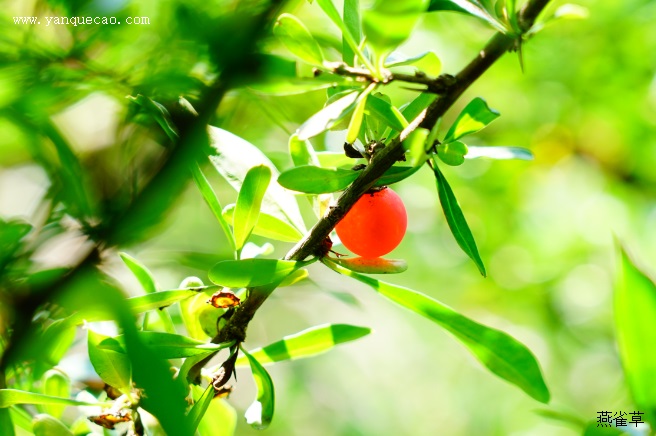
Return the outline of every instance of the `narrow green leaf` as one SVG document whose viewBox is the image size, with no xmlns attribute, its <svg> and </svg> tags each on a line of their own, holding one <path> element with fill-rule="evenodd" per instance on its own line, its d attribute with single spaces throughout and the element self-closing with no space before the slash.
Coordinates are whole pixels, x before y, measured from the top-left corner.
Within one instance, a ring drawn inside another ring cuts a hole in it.
<svg viewBox="0 0 656 436">
<path fill-rule="evenodd" d="M 92 331 L 94 330 L 88 329 L 88 352 L 90 361 L 96 372 L 105 383 L 123 392 L 130 392 L 132 388 L 132 369 L 130 359 L 124 354 L 114 350 L 104 349 L 99 346 L 102 342 L 111 337 Z"/>
<path fill-rule="evenodd" d="M 273 28 L 273 32 L 281 41 L 290 52 L 302 60 L 310 64 L 321 67 L 323 64 L 323 54 L 319 45 L 305 26 L 298 18 L 288 13 L 285 13 L 279 16 Z"/>
<path fill-rule="evenodd" d="M 427 11 L 454 11 L 464 13 L 478 18 L 491 25 L 494 29 L 503 33 L 507 33 L 508 29 L 477 1 L 465 0 L 431 0 Z"/>
<path fill-rule="evenodd" d="M 506 333 L 480 324 L 458 313 L 442 303 L 416 291 L 403 287 L 383 282 L 357 273 L 341 267 L 324 258 L 324 263 L 337 272 L 355 279 L 370 286 L 383 296 L 400 305 L 431 320 L 453 334 L 459 340 L 470 349 L 479 361 L 495 374 L 520 388 L 529 395 L 540 402 L 547 403 L 550 397 L 548 389 L 543 379 L 537 360 L 528 348 Z"/>
<path fill-rule="evenodd" d="M 281 281 L 278 287 L 290 286 L 299 282 L 303 280 L 308 277 L 309 277 L 309 273 L 307 269 L 298 269 Z"/>
<path fill-rule="evenodd" d="M 434 94 L 428 93 L 422 93 L 407 105 L 401 108 L 401 112 L 406 119 L 412 121 L 434 101 L 438 97 Z"/>
<path fill-rule="evenodd" d="M 416 56 L 410 57 L 400 56 L 399 54 L 393 53 L 386 59 L 385 66 L 389 68 L 404 66 L 412 66 L 416 68 L 416 70 L 425 74 L 436 77 L 441 73 L 442 67 L 441 61 L 435 53 L 431 51 L 427 51 Z"/>
<path fill-rule="evenodd" d="M 225 220 L 222 213 L 222 208 L 219 200 L 212 187 L 198 165 L 197 164 L 192 166 L 192 175 L 195 182 L 205 201 L 220 225 L 233 251 L 236 251 L 236 246 L 233 233 L 227 222 Z"/>
<path fill-rule="evenodd" d="M 353 91 L 324 107 L 323 109 L 316 113 L 300 126 L 296 133 L 299 140 L 306 140 L 319 134 L 329 129 L 345 117 L 355 109 L 359 93 L 358 91 Z"/>
<path fill-rule="evenodd" d="M 403 147 L 408 151 L 408 161 L 412 167 L 417 167 L 423 165 L 428 160 L 429 156 L 426 151 L 426 141 L 430 133 L 429 129 L 419 128 L 413 130 L 403 143 Z"/>
<path fill-rule="evenodd" d="M 139 94 L 136 97 L 132 96 L 128 96 L 127 98 L 142 109 L 142 111 L 153 118 L 171 140 L 175 140 L 179 137 L 175 127 L 170 120 L 170 114 L 164 106 L 157 102 L 143 95 Z"/>
<path fill-rule="evenodd" d="M 215 152 L 209 158 L 217 170 L 238 192 L 246 175 L 251 168 L 258 165 L 264 165 L 270 168 L 273 180 L 276 180 L 279 174 L 272 162 L 254 145 L 222 129 L 209 127 L 211 145 Z M 262 210 L 294 226 L 302 233 L 306 232 L 305 226 L 295 196 L 284 189 L 276 183 L 272 183 L 266 191 L 262 204 Z"/>
<path fill-rule="evenodd" d="M 258 219 L 263 198 L 271 179 L 271 171 L 266 165 L 258 165 L 250 169 L 244 179 L 238 197 L 235 209 L 233 225 L 236 247 L 239 252 L 248 239 Z"/>
<path fill-rule="evenodd" d="M 199 425 L 198 430 L 201 435 L 222 436 L 234 436 L 237 424 L 237 413 L 231 405 L 223 399 L 219 398 L 214 398 L 211 402 Z"/>
<path fill-rule="evenodd" d="M 199 355 L 208 355 L 231 345 L 230 343 L 224 344 L 215 344 L 194 339 L 186 336 L 168 333 L 151 331 L 143 331 L 138 334 L 140 341 L 151 349 L 153 355 L 161 359 L 172 359 L 188 357 Z M 102 340 L 98 345 L 98 349 L 105 351 L 109 351 L 123 354 L 126 352 L 125 339 L 123 335 L 112 337 L 108 337 Z"/>
<path fill-rule="evenodd" d="M 645 345 L 656 342 L 656 332 L 652 327 L 656 314 L 656 284 L 642 271 L 636 267 L 624 249 L 620 247 L 620 265 L 615 287 L 614 309 L 615 315 L 615 325 L 620 355 L 627 381 L 634 401 L 639 410 L 645 411 L 646 417 L 652 425 L 656 425 L 656 387 L 653 382 L 656 376 L 656 351 L 651 347 Z"/>
<path fill-rule="evenodd" d="M 295 166 L 312 165 L 318 166 L 319 164 L 316 154 L 310 142 L 306 140 L 299 140 L 296 134 L 295 134 L 290 137 L 288 145 L 290 155 Z"/>
<path fill-rule="evenodd" d="M 359 43 L 361 39 L 361 27 L 359 11 L 359 0 L 344 0 L 343 13 L 345 26 L 349 34 L 353 37 L 355 41 Z M 345 63 L 350 66 L 355 66 L 355 52 L 348 43 L 347 39 L 342 35 L 342 58 Z"/>
<path fill-rule="evenodd" d="M 330 193 L 343 190 L 355 180 L 358 175 L 357 171 L 342 169 L 334 169 L 322 168 L 310 165 L 306 165 L 293 168 L 282 173 L 278 179 L 278 183 L 284 187 L 291 190 L 312 194 Z"/>
<path fill-rule="evenodd" d="M 460 141 L 453 141 L 440 144 L 437 148 L 437 155 L 442 161 L 448 165 L 453 166 L 458 166 L 463 164 L 465 160 L 465 156 L 468 152 L 468 148 L 467 145 Z"/>
<path fill-rule="evenodd" d="M 24 430 L 32 431 L 32 417 L 24 408 L 14 405 L 7 409 L 15 426 Z M 2 432 L 1 434 L 6 434 L 9 436 L 14 434 L 7 430 Z M 0 413 L 5 412 L 5 409 L 0 409 Z M 4 427 L 0 427 L 0 430 L 4 430 Z"/>
<path fill-rule="evenodd" d="M 330 350 L 337 345 L 359 339 L 371 333 L 370 328 L 356 326 L 345 324 L 325 324 L 312 327 L 295 334 L 287 336 L 272 344 L 249 351 L 252 357 L 256 358 L 262 365 L 270 364 L 281 361 L 302 359 L 317 356 Z M 248 357 L 241 356 L 237 359 L 236 366 L 244 366 L 248 364 Z"/>
<path fill-rule="evenodd" d="M 151 272 L 142 264 L 137 260 L 126 253 L 122 252 L 119 255 L 123 261 L 137 279 L 146 293 L 148 294 L 152 293 L 157 292 L 157 287 L 154 279 Z"/>
<path fill-rule="evenodd" d="M 531 151 L 527 149 L 519 147 L 495 146 L 473 146 L 469 145 L 467 154 L 465 156 L 466 159 L 472 159 L 484 157 L 493 159 L 502 160 L 516 159 L 523 160 L 532 160 L 534 157 Z"/>
<path fill-rule="evenodd" d="M 248 424 L 259 430 L 264 429 L 268 427 L 273 417 L 275 404 L 275 397 L 273 381 L 268 373 L 255 357 L 252 356 L 247 352 L 242 349 L 249 361 L 254 380 L 257 387 L 257 398 L 249 407 L 245 413 L 245 417 Z"/>
<path fill-rule="evenodd" d="M 171 305 L 182 300 L 198 295 L 198 292 L 193 290 L 167 290 L 152 294 L 148 294 L 140 296 L 128 298 L 126 301 L 132 312 L 132 313 L 136 314 L 152 310 L 157 310 Z"/>
<path fill-rule="evenodd" d="M 347 130 L 346 142 L 350 144 L 354 143 L 360 133 L 361 128 L 364 115 L 364 111 L 367 104 L 369 93 L 373 88 L 372 85 L 359 96 L 359 97 Z"/>
<path fill-rule="evenodd" d="M 233 288 L 260 286 L 280 281 L 300 267 L 304 266 L 307 263 L 272 259 L 244 259 L 235 261 L 229 260 L 223 261 L 218 263 L 211 268 L 208 274 L 211 281 L 220 285 Z"/>
<path fill-rule="evenodd" d="M 35 436 L 75 436 L 66 425 L 59 420 L 46 414 L 37 414 L 33 420 L 33 431 Z"/>
<path fill-rule="evenodd" d="M 202 395 L 195 403 L 189 412 L 188 411 L 187 417 L 190 421 L 192 429 L 192 431 L 196 431 L 200 423 L 207 411 L 211 402 L 212 402 L 214 395 L 214 388 L 211 383 L 205 390 Z"/>
<path fill-rule="evenodd" d="M 367 101 L 367 109 L 372 115 L 380 118 L 390 127 L 394 130 L 401 131 L 408 125 L 408 122 L 400 111 L 390 103 L 383 99 L 373 94 Z"/>
<path fill-rule="evenodd" d="M 486 102 L 482 98 L 478 97 L 470 102 L 461 112 L 447 133 L 444 139 L 445 143 L 454 141 L 466 135 L 474 133 L 480 130 L 501 115 L 496 110 L 490 109 Z"/>
<path fill-rule="evenodd" d="M 403 1 L 389 0 L 377 0 L 372 9 L 366 10 L 363 14 L 363 31 L 367 41 L 379 55 L 385 55 L 402 43 L 408 38 L 421 14 L 425 12 L 428 6 L 429 0 L 407 0 Z"/>
<path fill-rule="evenodd" d="M 422 167 L 418 166 L 414 167 L 404 166 L 392 166 L 386 171 L 382 177 L 377 180 L 374 186 L 385 186 L 393 184 L 403 180 L 409 177 L 418 171 Z"/>
<path fill-rule="evenodd" d="M 7 408 L 13 405 L 20 404 L 40 405 L 51 404 L 49 405 L 55 404 L 73 406 L 102 406 L 107 407 L 111 406 L 111 403 L 91 403 L 64 398 L 56 397 L 35 393 L 14 389 L 0 389 L 0 408 Z"/>
<path fill-rule="evenodd" d="M 298 242 L 303 236 L 297 229 L 286 222 L 281 220 L 276 217 L 265 212 L 260 212 L 257 222 L 252 231 L 253 234 L 266 237 L 272 239 L 287 242 Z M 233 225 L 234 221 L 235 205 L 231 204 L 226 207 L 223 212 L 225 220 L 230 224 Z"/>
<path fill-rule="evenodd" d="M 334 262 L 352 271 L 368 274 L 392 274 L 401 273 L 407 270 L 408 266 L 407 261 L 400 259 L 370 258 L 354 257 L 356 258 L 340 258 L 330 259 Z"/>
<path fill-rule="evenodd" d="M 481 259 L 473 236 L 460 207 L 451 188 L 438 167 L 436 159 L 433 157 L 433 169 L 436 179 L 439 199 L 446 219 L 450 229 L 456 241 L 461 248 L 474 262 L 483 276 L 486 277 L 486 271 L 483 263 Z"/>
</svg>

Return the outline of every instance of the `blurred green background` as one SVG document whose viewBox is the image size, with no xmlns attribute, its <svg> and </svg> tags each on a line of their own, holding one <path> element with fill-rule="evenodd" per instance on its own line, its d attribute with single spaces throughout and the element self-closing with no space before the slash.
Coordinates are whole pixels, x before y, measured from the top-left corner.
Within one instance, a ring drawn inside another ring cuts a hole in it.
<svg viewBox="0 0 656 436">
<path fill-rule="evenodd" d="M 409 231 L 400 247 L 389 256 L 408 260 L 408 272 L 387 279 L 426 293 L 478 321 L 510 333 L 536 353 L 552 393 L 551 409 L 596 421 L 598 410 L 633 411 L 613 333 L 612 290 L 617 260 L 614 237 L 623 242 L 649 270 L 656 255 L 656 3 L 648 0 L 607 1 L 579 0 L 589 11 L 588 19 L 555 22 L 523 45 L 524 73 L 514 53 L 508 53 L 479 80 L 447 115 L 445 126 L 473 96 L 481 96 L 503 115 L 469 142 L 473 145 L 511 145 L 529 147 L 536 157 L 531 162 L 476 160 L 445 170 L 475 236 L 490 277 L 482 278 L 454 241 L 439 207 L 433 175 L 426 168 L 394 187 L 409 209 Z M 218 43 L 207 44 L 220 15 L 252 4 L 227 1 L 2 1 L 0 47 L 0 219 L 19 217 L 36 226 L 43 224 L 44 198 L 55 190 L 48 153 L 53 141 L 42 136 L 43 125 L 54 125 L 79 157 L 92 198 L 128 198 L 155 170 L 166 138 L 152 121 L 131 119 L 126 95 L 143 94 L 162 102 L 182 95 L 194 103 L 217 72 L 210 67 Z M 317 358 L 275 365 L 269 370 L 277 386 L 277 411 L 268 435 L 567 435 L 581 432 L 535 413 L 545 408 L 514 387 L 488 373 L 457 341 L 428 321 L 380 299 L 372 290 L 313 264 L 309 281 L 277 290 L 250 325 L 247 346 L 257 347 L 316 324 L 341 322 L 372 327 L 375 333 Z M 194 185 L 190 183 L 159 223 L 139 242 L 121 248 L 151 267 L 162 289 L 175 288 L 188 274 L 205 278 L 207 264 L 231 256 L 225 237 Z M 287 152 L 288 135 L 325 103 L 325 91 L 293 96 L 262 95 L 239 88 L 227 94 L 212 122 L 259 146 L 282 171 L 292 165 Z M 427 13 L 410 39 L 399 50 L 411 55 L 432 49 L 441 57 L 445 73 L 457 73 L 484 45 L 494 31 L 474 19 L 455 13 Z M 84 11 L 85 15 L 149 16 L 150 26 L 34 26 L 13 24 L 12 16 L 74 14 Z M 74 264 L 85 241 L 74 223 L 64 231 L 44 241 L 33 257 L 33 270 Z M 299 16 L 327 46 L 341 43 L 335 29 L 316 4 L 291 0 L 284 9 Z M 138 284 L 112 249 L 103 254 L 103 269 L 129 293 L 138 293 Z M 230 401 L 241 415 L 254 396 L 254 386 L 245 370 Z M 344 132 L 330 133 L 312 140 L 316 150 L 341 150 Z M 209 176 L 224 205 L 234 202 L 237 194 L 216 173 Z M 392 92 L 393 103 L 400 106 L 414 95 L 399 87 Z M 285 53 L 269 34 L 261 43 L 262 50 Z M 308 202 L 298 198 L 309 228 L 315 219 Z M 256 434 L 239 418 L 238 435 Z M 275 255 L 284 255 L 292 245 L 275 243 Z M 47 157 L 35 152 L 42 145 Z M 549 11 L 565 2 L 555 1 Z"/>
</svg>

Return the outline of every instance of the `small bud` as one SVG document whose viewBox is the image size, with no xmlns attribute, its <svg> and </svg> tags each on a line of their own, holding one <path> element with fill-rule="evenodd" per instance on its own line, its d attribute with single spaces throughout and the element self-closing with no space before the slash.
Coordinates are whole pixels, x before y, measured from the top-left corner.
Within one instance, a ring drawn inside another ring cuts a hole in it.
<svg viewBox="0 0 656 436">
<path fill-rule="evenodd" d="M 116 424 L 123 422 L 127 422 L 131 420 L 129 413 L 122 411 L 118 411 L 120 412 L 103 414 L 95 416 L 89 416 L 88 418 L 91 422 L 107 429 L 114 429 Z"/>
<path fill-rule="evenodd" d="M 240 304 L 240 300 L 233 291 L 224 289 L 218 291 L 212 295 L 208 302 L 210 304 L 216 308 L 220 308 L 222 309 L 234 307 Z"/>
<path fill-rule="evenodd" d="M 193 276 L 188 276 L 190 277 L 187 277 L 181 282 L 180 287 L 181 289 L 190 288 L 202 287 L 203 283 L 201 279 L 197 277 Z"/>
</svg>

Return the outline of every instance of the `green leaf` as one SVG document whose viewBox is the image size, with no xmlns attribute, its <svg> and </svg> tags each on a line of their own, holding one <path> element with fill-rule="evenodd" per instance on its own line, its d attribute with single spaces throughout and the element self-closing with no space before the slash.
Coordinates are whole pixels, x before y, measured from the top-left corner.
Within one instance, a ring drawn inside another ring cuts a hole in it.
<svg viewBox="0 0 656 436">
<path fill-rule="evenodd" d="M 451 188 L 438 167 L 436 159 L 433 157 L 433 169 L 436 179 L 439 199 L 446 219 L 450 229 L 456 241 L 461 248 L 474 262 L 483 276 L 486 277 L 486 271 L 483 263 L 481 259 L 473 236 L 455 196 Z"/>
<path fill-rule="evenodd" d="M 157 287 L 154 279 L 150 271 L 142 264 L 134 258 L 128 255 L 127 253 L 121 252 L 119 255 L 123 261 L 137 279 L 147 294 L 157 292 Z"/>
<path fill-rule="evenodd" d="M 275 397 L 273 381 L 268 373 L 255 357 L 252 356 L 247 352 L 242 349 L 249 361 L 254 380 L 257 387 L 257 398 L 249 407 L 245 413 L 245 417 L 248 424 L 259 430 L 267 428 L 273 418 L 275 402 Z"/>
<path fill-rule="evenodd" d="M 620 247 L 620 265 L 615 287 L 614 309 L 615 315 L 615 322 L 619 351 L 626 378 L 634 401 L 639 410 L 644 410 L 647 418 L 653 426 L 656 421 L 656 387 L 653 382 L 656 376 L 656 350 L 646 345 L 656 342 L 656 331 L 651 327 L 656 316 L 656 284 L 642 271 L 634 264 L 624 249 Z"/>
<path fill-rule="evenodd" d="M 300 126 L 296 133 L 299 140 L 306 140 L 319 134 L 329 129 L 355 109 L 360 92 L 354 91 L 349 93 L 329 104 L 316 113 Z"/>
<path fill-rule="evenodd" d="M 357 103 L 347 129 L 346 142 L 350 144 L 354 143 L 358 137 L 360 133 L 362 127 L 362 123 L 364 116 L 365 107 L 366 107 L 369 94 L 374 87 L 370 86 L 359 96 Z"/>
<path fill-rule="evenodd" d="M 70 379 L 65 374 L 58 370 L 49 370 L 44 375 L 42 382 L 42 387 L 43 393 L 50 396 L 67 398 L 70 397 Z M 44 405 L 44 412 L 57 418 L 61 418 L 65 406 L 59 405 Z"/>
<path fill-rule="evenodd" d="M 39 378 L 48 370 L 58 364 L 72 345 L 75 339 L 76 333 L 76 322 L 72 317 L 56 320 L 49 325 L 41 332 L 36 332 L 27 339 L 24 344 L 26 356 L 35 360 L 34 377 Z"/>
<path fill-rule="evenodd" d="M 316 154 L 310 142 L 306 140 L 299 140 L 296 134 L 295 134 L 290 137 L 289 144 L 289 152 L 295 166 L 310 165 L 318 166 L 319 164 Z"/>
<path fill-rule="evenodd" d="M 397 131 L 402 131 L 408 124 L 408 122 L 400 111 L 390 103 L 374 94 L 367 101 L 367 109 L 373 117 L 375 116 L 383 120 L 388 126 Z"/>
<path fill-rule="evenodd" d="M 356 326 L 345 324 L 325 324 L 312 327 L 295 334 L 287 336 L 277 342 L 249 351 L 252 357 L 257 359 L 263 365 L 270 364 L 281 361 L 303 359 L 322 354 L 332 349 L 337 345 L 359 339 L 371 333 L 370 328 Z M 247 356 L 240 356 L 236 362 L 236 366 L 245 366 L 248 361 Z"/>
<path fill-rule="evenodd" d="M 359 12 L 359 0 L 344 0 L 343 13 L 345 26 L 348 32 L 354 39 L 358 43 L 361 39 L 361 26 Z M 342 36 L 342 58 L 345 63 L 350 66 L 355 66 L 357 61 L 355 59 L 355 52 L 349 44 L 346 37 Z"/>
<path fill-rule="evenodd" d="M 418 71 L 428 75 L 437 77 L 441 73 L 442 67 L 441 61 L 435 53 L 431 51 L 428 51 L 413 57 L 406 57 L 393 53 L 386 59 L 385 66 L 389 68 L 404 66 L 413 66 Z"/>
<path fill-rule="evenodd" d="M 286 222 L 281 220 L 276 217 L 265 212 L 260 212 L 257 222 L 252 231 L 253 234 L 276 240 L 287 242 L 298 242 L 303 236 L 297 229 Z M 225 220 L 233 226 L 234 220 L 235 204 L 227 205 L 223 212 Z"/>
<path fill-rule="evenodd" d="M 389 0 L 377 0 L 372 9 L 366 10 L 363 15 L 363 30 L 366 37 L 367 41 L 379 55 L 385 55 L 403 42 L 408 38 L 421 14 L 426 11 L 429 1 L 427 0 L 407 0 L 403 1 Z"/>
<path fill-rule="evenodd" d="M 238 197 L 235 209 L 233 225 L 236 247 L 239 252 L 248 239 L 258 219 L 263 198 L 271 179 L 271 171 L 266 165 L 259 165 L 250 169 L 244 179 Z"/>
<path fill-rule="evenodd" d="M 341 267 L 324 258 L 324 263 L 337 272 L 355 279 L 370 286 L 383 296 L 400 305 L 431 320 L 453 334 L 459 340 L 493 373 L 524 390 L 529 395 L 540 402 L 547 403 L 550 397 L 548 389 L 543 379 L 539 365 L 533 354 L 522 344 L 506 333 L 480 324 L 458 313 L 442 303 L 416 291 L 403 287 L 383 282 L 357 273 Z"/>
<path fill-rule="evenodd" d="M 210 138 L 214 153 L 209 158 L 217 170 L 238 192 L 246 175 L 251 168 L 258 165 L 266 165 L 271 171 L 272 177 L 275 181 L 279 174 L 272 162 L 255 146 L 225 130 L 210 126 Z M 302 233 L 307 232 L 295 197 L 276 183 L 272 183 L 266 191 L 262 204 L 262 210 L 284 221 L 298 229 Z"/>
<path fill-rule="evenodd" d="M 467 145 L 460 141 L 451 141 L 453 142 L 444 143 L 440 144 L 437 148 L 437 155 L 442 161 L 448 165 L 453 166 L 458 166 L 464 163 L 465 159 L 465 155 L 468 153 L 468 149 Z"/>
<path fill-rule="evenodd" d="M 56 397 L 35 393 L 14 389 L 0 389 L 0 408 L 7 408 L 13 405 L 19 404 L 42 405 L 46 404 L 51 405 L 82 406 L 101 406 L 108 407 L 112 405 L 111 403 L 91 403 L 64 398 Z"/>
<path fill-rule="evenodd" d="M 206 412 L 203 417 L 198 428 L 199 435 L 224 436 L 234 436 L 237 424 L 237 414 L 232 406 L 222 398 L 214 398 L 210 403 Z"/>
<path fill-rule="evenodd" d="M 434 94 L 428 93 L 423 93 L 418 96 L 411 102 L 405 106 L 401 108 L 401 112 L 406 119 L 412 121 L 434 101 L 438 97 Z"/>
<path fill-rule="evenodd" d="M 447 133 L 444 139 L 444 143 L 452 142 L 466 135 L 478 132 L 499 116 L 499 112 L 489 108 L 489 107 L 483 98 L 477 97 L 470 102 L 461 112 Z"/>
<path fill-rule="evenodd" d="M 90 361 L 96 372 L 104 382 L 124 393 L 132 390 L 132 369 L 130 360 L 125 354 L 112 350 L 100 348 L 100 344 L 109 337 L 88 329 L 88 352 Z"/>
<path fill-rule="evenodd" d="M 354 258 L 340 258 L 330 259 L 334 262 L 352 271 L 368 274 L 392 274 L 401 273 L 407 270 L 408 266 L 406 261 L 401 259 L 369 258 L 356 257 Z"/>
<path fill-rule="evenodd" d="M 192 166 L 192 175 L 195 182 L 205 201 L 220 225 L 231 247 L 232 251 L 236 251 L 236 243 L 231 229 L 223 216 L 220 202 L 215 192 L 198 165 L 197 164 Z"/>
<path fill-rule="evenodd" d="M 140 296 L 128 298 L 126 301 L 130 308 L 132 313 L 136 314 L 152 310 L 157 310 L 194 296 L 199 294 L 198 292 L 193 290 L 167 290 L 152 294 L 148 294 Z"/>
<path fill-rule="evenodd" d="M 278 179 L 278 183 L 284 187 L 291 190 L 312 194 L 330 193 L 343 190 L 351 184 L 358 176 L 358 171 L 343 169 L 334 169 L 322 168 L 310 165 L 306 165 L 293 168 L 282 173 Z"/>
<path fill-rule="evenodd" d="M 364 162 L 364 159 L 357 159 L 351 158 L 346 156 L 344 152 L 338 152 L 320 151 L 316 153 L 320 168 L 334 168 L 346 166 L 352 167 L 354 164 Z"/>
<path fill-rule="evenodd" d="M 270 259 L 244 259 L 235 261 L 231 260 L 222 261 L 218 263 L 211 268 L 208 274 L 211 281 L 220 285 L 233 288 L 260 286 L 280 281 L 300 267 L 307 263 L 282 260 Z"/>
<path fill-rule="evenodd" d="M 205 390 L 202 395 L 195 403 L 189 412 L 188 411 L 187 417 L 191 423 L 192 431 L 196 431 L 200 423 L 207 411 L 211 402 L 212 402 L 215 393 L 214 388 L 211 383 Z"/>
<path fill-rule="evenodd" d="M 308 277 L 309 277 L 309 273 L 307 269 L 298 269 L 281 281 L 278 287 L 290 286 L 303 280 Z"/>
<path fill-rule="evenodd" d="M 205 341 L 219 333 L 217 325 L 218 319 L 225 311 L 213 307 L 208 302 L 214 292 L 209 292 L 202 292 L 190 299 L 183 300 L 180 305 L 181 315 L 189 336 L 195 339 Z"/>
<path fill-rule="evenodd" d="M 619 428 L 615 427 L 598 427 L 599 423 L 595 420 L 587 423 L 581 436 L 611 436 L 634 435 L 628 431 L 623 431 Z"/>
<path fill-rule="evenodd" d="M 29 224 L 21 220 L 14 219 L 7 221 L 0 219 L 0 269 L 2 269 L 9 260 L 20 247 L 20 241 L 34 228 Z"/>
<path fill-rule="evenodd" d="M 279 16 L 273 28 L 273 32 L 281 41 L 290 52 L 302 60 L 310 64 L 321 67 L 323 64 L 323 54 L 319 45 L 305 26 L 298 18 L 288 13 L 285 13 Z"/>
<path fill-rule="evenodd" d="M 140 107 L 143 111 L 145 113 L 150 116 L 159 124 L 162 129 L 171 140 L 175 140 L 178 138 L 178 134 L 174 125 L 170 121 L 170 114 L 164 106 L 157 102 L 143 95 L 140 94 L 135 97 L 133 96 L 127 96 L 128 99 Z"/>
<path fill-rule="evenodd" d="M 11 412 L 11 409 L 1 408 L 0 411 L 0 434 L 8 436 L 15 436 L 15 429 Z"/>
<path fill-rule="evenodd" d="M 428 160 L 429 156 L 426 151 L 426 141 L 430 133 L 429 129 L 422 128 L 418 128 L 413 130 L 403 143 L 403 147 L 408 151 L 408 161 L 412 167 L 417 167 L 422 165 Z"/>
<path fill-rule="evenodd" d="M 484 157 L 500 160 L 518 159 L 521 160 L 532 160 L 534 157 L 531 151 L 527 149 L 519 147 L 495 146 L 473 146 L 469 145 L 467 154 L 465 156 L 466 159 L 472 159 Z"/>
<path fill-rule="evenodd" d="M 72 436 L 74 435 L 66 425 L 59 420 L 51 416 L 44 414 L 37 414 L 33 420 L 33 431 L 35 436 Z"/>
<path fill-rule="evenodd" d="M 230 343 L 226 344 L 217 344 L 200 341 L 186 336 L 168 333 L 151 331 L 143 331 L 138 334 L 140 341 L 151 349 L 153 355 L 161 359 L 172 359 L 188 357 L 199 355 L 208 355 L 231 345 Z M 115 337 L 109 337 L 102 340 L 98 345 L 99 350 L 121 353 L 126 353 L 125 338 L 122 334 Z"/>
<path fill-rule="evenodd" d="M 478 18 L 488 23 L 495 29 L 503 33 L 507 33 L 508 29 L 496 18 L 477 0 L 431 0 L 427 11 L 454 11 L 464 13 Z"/>
<path fill-rule="evenodd" d="M 390 185 L 396 183 L 409 177 L 418 171 L 422 167 L 418 166 L 414 167 L 404 166 L 392 166 L 384 173 L 382 177 L 378 179 L 374 185 L 377 187 Z"/>
</svg>

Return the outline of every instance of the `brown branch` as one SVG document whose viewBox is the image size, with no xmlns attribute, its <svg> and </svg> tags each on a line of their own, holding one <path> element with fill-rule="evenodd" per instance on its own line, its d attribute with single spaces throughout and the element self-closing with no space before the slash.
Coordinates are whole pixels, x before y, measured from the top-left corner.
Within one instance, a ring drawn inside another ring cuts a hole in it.
<svg viewBox="0 0 656 436">
<path fill-rule="evenodd" d="M 334 205 L 330 207 L 325 214 L 299 243 L 285 256 L 286 260 L 301 261 L 312 255 L 317 255 L 323 243 L 337 224 L 360 197 L 372 187 L 376 180 L 382 176 L 404 153 L 402 141 L 419 126 L 430 130 L 470 85 L 474 83 L 487 69 L 507 51 L 514 49 L 521 36 L 517 37 L 497 33 L 470 63 L 464 67 L 431 105 L 409 124 L 398 137 L 375 155 L 368 166 L 362 171 L 358 177 L 342 194 Z M 239 343 L 245 339 L 247 327 L 257 311 L 274 289 L 253 288 L 249 297 L 234 312 L 226 324 L 211 342 L 220 343 L 236 339 Z M 531 28 L 540 12 L 545 8 L 550 0 L 529 0 L 518 16 L 520 25 L 524 32 Z M 190 373 L 190 381 L 197 380 L 201 369 L 213 356 L 210 356 L 194 368 Z M 339 66 L 346 73 L 369 78 L 369 74 L 360 74 L 360 70 Z M 433 81 L 443 80 L 438 78 Z"/>
</svg>

